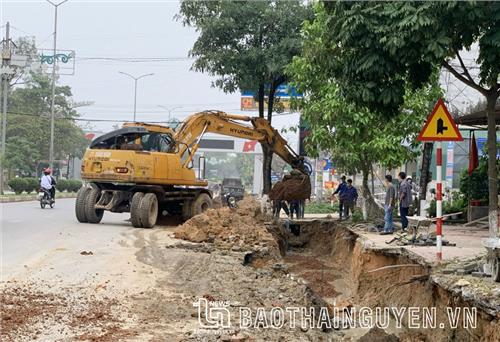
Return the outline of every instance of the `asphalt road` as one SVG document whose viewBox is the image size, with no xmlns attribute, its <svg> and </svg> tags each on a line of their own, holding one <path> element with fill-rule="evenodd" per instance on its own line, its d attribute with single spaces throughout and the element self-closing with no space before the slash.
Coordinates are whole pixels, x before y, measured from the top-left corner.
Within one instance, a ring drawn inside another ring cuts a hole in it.
<svg viewBox="0 0 500 342">
<path fill-rule="evenodd" d="M 0 232 L 1 272 L 2 280 L 7 280 L 31 265 L 38 262 L 53 251 L 71 249 L 80 251 L 101 248 L 120 238 L 120 234 L 134 229 L 127 221 L 129 214 L 118 214 L 106 212 L 101 224 L 82 224 L 77 221 L 74 212 L 74 199 L 59 199 L 53 209 L 41 209 L 37 201 L 6 203 L 0 204 Z"/>
</svg>

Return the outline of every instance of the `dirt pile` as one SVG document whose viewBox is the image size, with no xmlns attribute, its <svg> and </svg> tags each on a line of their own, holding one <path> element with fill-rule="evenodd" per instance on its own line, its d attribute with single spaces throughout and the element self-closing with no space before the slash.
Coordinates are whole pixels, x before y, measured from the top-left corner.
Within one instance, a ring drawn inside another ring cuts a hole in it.
<svg viewBox="0 0 500 342">
<path fill-rule="evenodd" d="M 210 209 L 205 212 L 190 219 L 175 230 L 174 235 L 177 238 L 197 243 L 206 242 L 215 244 L 219 249 L 229 249 L 242 252 L 247 251 L 257 251 L 274 256 L 279 257 L 279 248 L 277 243 L 264 224 L 266 217 L 261 212 L 260 205 L 254 198 L 247 197 L 238 203 L 238 208 L 233 210 L 226 207 L 218 209 Z"/>
<path fill-rule="evenodd" d="M 371 328 L 368 332 L 359 339 L 359 342 L 397 342 L 401 340 L 398 337 L 393 334 L 387 334 L 384 330 L 379 328 L 375 326 L 375 327 Z"/>
<path fill-rule="evenodd" d="M 271 190 L 268 197 L 272 200 L 284 200 L 288 201 L 295 200 L 302 200 L 309 199 L 311 194 L 311 184 L 309 176 L 308 176 L 296 171 L 292 171 L 290 175 L 285 175 L 282 180 L 276 183 Z"/>
</svg>

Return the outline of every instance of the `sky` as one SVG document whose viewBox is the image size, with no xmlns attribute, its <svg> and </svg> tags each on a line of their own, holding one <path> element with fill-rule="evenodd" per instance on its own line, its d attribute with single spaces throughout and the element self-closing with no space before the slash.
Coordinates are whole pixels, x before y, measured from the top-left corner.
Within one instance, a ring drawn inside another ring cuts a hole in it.
<svg viewBox="0 0 500 342">
<path fill-rule="evenodd" d="M 155 73 L 138 81 L 137 121 L 168 121 L 168 109 L 172 110 L 172 116 L 181 120 L 193 112 L 210 109 L 216 109 L 239 114 L 240 93 L 226 94 L 210 85 L 214 77 L 190 70 L 193 60 L 188 58 L 189 51 L 197 37 L 197 32 L 174 19 L 179 9 L 179 1 L 120 1 L 70 0 L 59 7 L 57 43 L 58 50 L 75 50 L 76 62 L 74 76 L 60 76 L 59 83 L 71 86 L 75 102 L 90 101 L 93 105 L 77 108 L 84 119 L 133 120 L 134 81 L 118 72 L 122 71 L 137 76 L 150 73 Z M 54 7 L 44 0 L 0 0 L 1 35 L 4 35 L 5 22 L 10 21 L 13 39 L 21 36 L 34 36 L 39 49 L 51 49 L 53 42 Z M 441 82 L 451 107 L 462 111 L 470 104 L 479 101 L 479 94 L 456 79 L 447 72 L 442 72 Z M 278 129 L 298 125 L 299 114 L 275 115 L 273 125 Z M 90 124 L 94 130 L 106 132 L 112 129 L 112 123 L 94 122 Z M 474 58 L 477 54 L 477 47 L 473 47 L 472 52 L 464 51 L 463 56 L 467 64 L 474 64 Z M 298 137 L 294 132 L 285 134 L 295 148 Z M 115 58 L 125 58 L 129 61 L 120 61 Z M 258 114 L 245 112 L 250 115 Z"/>
<path fill-rule="evenodd" d="M 179 9 L 179 1 L 115 1 L 69 0 L 58 8 L 57 50 L 74 50 L 76 58 L 74 76 L 60 75 L 59 83 L 71 86 L 75 102 L 91 101 L 94 105 L 77 108 L 83 118 L 92 119 L 133 120 L 134 81 L 118 72 L 122 71 L 137 76 L 150 73 L 155 75 L 138 80 L 137 121 L 168 121 L 168 108 L 172 109 L 172 116 L 181 120 L 193 112 L 210 109 L 216 109 L 239 114 L 240 93 L 226 94 L 210 85 L 214 77 L 189 70 L 194 60 L 187 58 L 189 51 L 197 37 L 196 31 L 174 19 Z M 3 38 L 5 22 L 10 21 L 11 35 L 14 39 L 20 36 L 34 36 L 39 49 L 52 49 L 54 25 L 54 7 L 44 0 L 0 0 L 1 33 Z M 278 129 L 298 124 L 298 113 L 285 115 L 276 115 L 273 124 Z M 110 131 L 113 123 L 93 122 L 93 129 L 100 131 Z M 111 58 L 147 59 L 164 58 L 160 61 L 139 62 L 108 60 Z M 296 138 L 296 134 L 288 133 L 293 145 Z M 257 113 L 244 112 L 249 115 L 257 115 Z M 62 0 L 54 0 L 57 4 Z"/>
</svg>

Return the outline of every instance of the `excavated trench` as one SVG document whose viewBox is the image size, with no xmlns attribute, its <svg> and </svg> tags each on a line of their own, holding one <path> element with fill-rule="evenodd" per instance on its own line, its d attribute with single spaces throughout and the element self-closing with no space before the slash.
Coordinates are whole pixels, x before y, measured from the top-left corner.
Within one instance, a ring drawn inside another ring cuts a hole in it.
<svg viewBox="0 0 500 342">
<path fill-rule="evenodd" d="M 392 331 L 403 341 L 500 341 L 500 317 L 479 307 L 458 295 L 436 284 L 433 278 L 431 267 L 415 255 L 405 249 L 391 248 L 378 249 L 370 248 L 364 239 L 346 226 L 330 220 L 319 220 L 296 223 L 281 223 L 268 226 L 268 230 L 272 233 L 278 243 L 287 268 L 290 273 L 304 279 L 317 296 L 321 297 L 329 308 L 352 308 L 369 307 L 375 312 L 376 308 L 390 308 L 389 321 L 396 321 L 396 314 L 404 308 L 405 312 L 401 317 L 402 327 Z M 471 314 L 477 309 L 475 328 L 470 320 Z M 413 319 L 408 310 L 416 310 L 419 318 Z M 435 309 L 434 321 L 424 316 L 428 312 L 432 313 Z M 451 321 L 454 317 L 458 318 L 456 328 Z"/>
</svg>

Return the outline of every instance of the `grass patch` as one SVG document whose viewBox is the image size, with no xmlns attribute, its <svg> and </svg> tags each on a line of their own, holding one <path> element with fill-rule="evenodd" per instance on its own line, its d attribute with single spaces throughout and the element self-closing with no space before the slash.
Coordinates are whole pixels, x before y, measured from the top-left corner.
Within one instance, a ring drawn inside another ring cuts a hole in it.
<svg viewBox="0 0 500 342">
<path fill-rule="evenodd" d="M 305 213 L 310 214 L 327 214 L 334 213 L 338 212 L 338 205 L 333 204 L 333 208 L 330 203 L 322 202 L 312 202 L 308 204 L 307 204 L 305 208 Z"/>
</svg>

